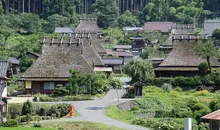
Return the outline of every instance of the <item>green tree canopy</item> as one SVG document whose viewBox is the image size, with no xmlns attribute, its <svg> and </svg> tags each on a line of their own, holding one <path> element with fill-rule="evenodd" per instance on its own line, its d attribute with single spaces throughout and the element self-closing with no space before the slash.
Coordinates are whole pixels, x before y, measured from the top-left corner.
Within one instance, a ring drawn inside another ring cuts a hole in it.
<svg viewBox="0 0 220 130">
<path fill-rule="evenodd" d="M 210 58 L 216 56 L 217 54 L 217 50 L 215 48 L 214 43 L 212 39 L 208 39 L 205 43 L 200 43 L 195 47 L 195 51 L 197 55 L 201 56 L 202 58 L 206 58 L 210 72 L 212 70 Z"/>
<path fill-rule="evenodd" d="M 101 27 L 108 27 L 112 26 L 116 24 L 116 21 L 119 15 L 119 10 L 118 6 L 116 2 L 116 0 L 96 0 L 96 2 L 92 5 L 93 11 L 93 13 L 97 15 L 98 19 L 98 25 Z"/>
<path fill-rule="evenodd" d="M 141 59 L 139 58 L 135 58 L 124 65 L 122 71 L 127 75 L 132 78 L 132 83 L 136 82 L 137 81 L 145 82 L 150 79 L 154 78 L 155 74 L 154 73 L 154 69 L 152 63 L 150 61 Z"/>
<path fill-rule="evenodd" d="M 128 10 L 124 12 L 118 19 L 118 25 L 121 27 L 129 27 L 127 26 L 133 27 L 138 26 L 140 23 L 137 17 L 134 15 Z"/>
</svg>

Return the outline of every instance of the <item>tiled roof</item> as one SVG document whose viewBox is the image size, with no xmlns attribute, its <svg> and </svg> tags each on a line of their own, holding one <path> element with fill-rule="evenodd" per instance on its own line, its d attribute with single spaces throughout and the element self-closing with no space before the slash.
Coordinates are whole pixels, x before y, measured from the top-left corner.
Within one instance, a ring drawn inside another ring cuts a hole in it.
<svg viewBox="0 0 220 130">
<path fill-rule="evenodd" d="M 218 111 L 215 111 L 209 114 L 202 117 L 201 116 L 202 119 L 215 120 L 220 120 L 220 110 L 216 110 Z"/>
<path fill-rule="evenodd" d="M 74 29 L 66 27 L 56 27 L 54 32 L 57 33 L 74 33 Z"/>
<path fill-rule="evenodd" d="M 12 63 L 13 64 L 19 65 L 19 61 L 20 62 L 17 58 L 13 57 L 9 57 L 8 62 Z"/>
<path fill-rule="evenodd" d="M 211 36 L 214 30 L 218 28 L 220 28 L 220 20 L 214 19 L 216 20 L 206 20 L 204 23 L 204 27 L 201 32 L 202 33 L 208 34 L 208 36 Z"/>
<path fill-rule="evenodd" d="M 119 49 L 131 49 L 133 47 L 130 45 L 115 45 L 114 48 Z"/>
<path fill-rule="evenodd" d="M 8 65 L 8 61 L 0 61 L 0 78 L 6 78 L 7 77 Z"/>
<path fill-rule="evenodd" d="M 148 22 L 144 24 L 144 30 L 149 31 L 157 31 L 166 32 L 170 32 L 173 26 L 176 26 L 176 23 L 170 22 Z"/>
<path fill-rule="evenodd" d="M 110 65 L 122 65 L 123 63 L 123 59 L 121 58 L 105 58 L 101 60 L 105 63 L 103 64 Z"/>
</svg>

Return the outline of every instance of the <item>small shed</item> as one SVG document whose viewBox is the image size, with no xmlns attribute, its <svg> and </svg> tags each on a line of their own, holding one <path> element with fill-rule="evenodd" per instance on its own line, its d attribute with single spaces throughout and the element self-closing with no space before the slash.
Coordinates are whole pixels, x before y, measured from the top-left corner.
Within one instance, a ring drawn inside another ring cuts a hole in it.
<svg viewBox="0 0 220 130">
<path fill-rule="evenodd" d="M 219 130 L 220 128 L 220 109 L 218 110 L 213 112 L 209 114 L 202 117 L 200 118 L 204 119 L 209 120 L 209 129 L 212 130 Z"/>
<path fill-rule="evenodd" d="M 134 90 L 135 96 L 140 97 L 142 96 L 143 87 L 145 84 L 139 81 L 136 82 L 131 85 L 134 86 Z"/>
</svg>

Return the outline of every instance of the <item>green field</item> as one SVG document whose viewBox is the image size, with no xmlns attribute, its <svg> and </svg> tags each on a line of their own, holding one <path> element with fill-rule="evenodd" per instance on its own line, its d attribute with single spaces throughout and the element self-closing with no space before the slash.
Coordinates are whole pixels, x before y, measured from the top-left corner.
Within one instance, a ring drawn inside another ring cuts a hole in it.
<svg viewBox="0 0 220 130">
<path fill-rule="evenodd" d="M 44 128 L 30 128 L 18 127 L 14 127 L 8 128 L 4 127 L 0 127 L 0 130 L 52 130 L 54 129 Z"/>
<path fill-rule="evenodd" d="M 105 111 L 105 115 L 111 118 L 135 125 L 141 125 L 147 127 L 154 127 L 152 128 L 158 127 L 151 124 L 157 124 L 162 122 L 165 124 L 172 125 L 177 128 L 181 128 L 184 122 L 184 118 L 189 117 L 193 117 L 193 123 L 195 127 L 195 130 L 197 130 L 201 121 L 200 117 L 209 113 L 212 111 L 209 104 L 213 99 L 217 99 L 220 93 L 211 93 L 206 90 L 198 91 L 192 90 L 183 92 L 180 88 L 174 88 L 168 92 L 160 88 L 153 86 L 146 86 L 143 91 L 143 98 L 137 99 L 134 102 L 135 106 L 131 106 L 131 110 L 123 110 L 115 106 L 109 106 Z M 172 121 L 172 124 L 168 123 Z M 161 125 L 163 124 L 158 124 Z"/>
</svg>

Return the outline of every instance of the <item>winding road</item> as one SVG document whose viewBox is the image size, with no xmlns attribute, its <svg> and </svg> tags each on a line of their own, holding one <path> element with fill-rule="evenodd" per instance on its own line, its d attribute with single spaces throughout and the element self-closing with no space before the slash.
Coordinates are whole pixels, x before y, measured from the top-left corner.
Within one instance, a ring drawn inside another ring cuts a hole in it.
<svg viewBox="0 0 220 130">
<path fill-rule="evenodd" d="M 80 115 L 79 117 L 69 118 L 63 118 L 63 119 L 44 121 L 47 122 L 68 121 L 88 121 L 101 123 L 114 126 L 128 130 L 150 130 L 148 129 L 143 127 L 131 125 L 120 121 L 115 120 L 105 116 L 104 111 L 109 105 L 115 105 L 118 103 L 116 90 L 110 90 L 107 94 L 103 99 L 88 101 L 80 101 L 64 102 L 61 103 L 69 103 L 73 104 L 76 110 Z M 125 92 L 125 90 L 118 90 L 118 93 L 119 97 L 123 96 L 123 95 Z M 120 103 L 127 102 L 125 101 L 129 101 L 132 99 L 119 99 Z M 62 102 L 57 102 L 60 103 Z"/>
</svg>

